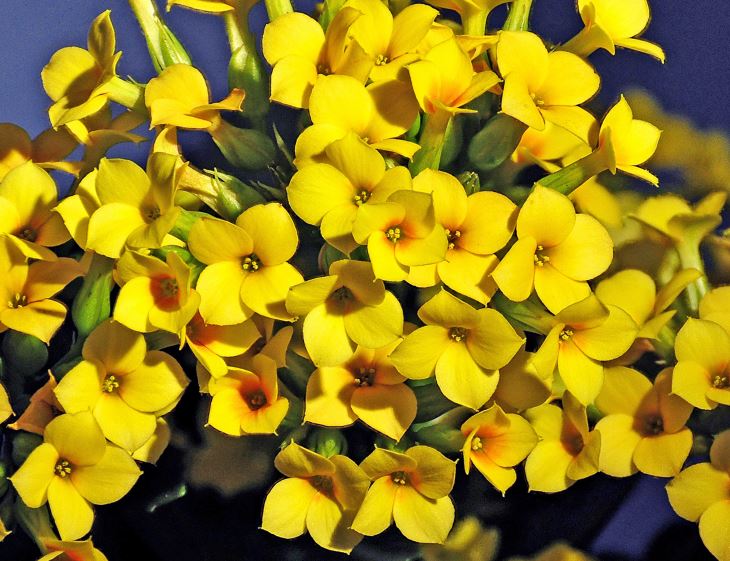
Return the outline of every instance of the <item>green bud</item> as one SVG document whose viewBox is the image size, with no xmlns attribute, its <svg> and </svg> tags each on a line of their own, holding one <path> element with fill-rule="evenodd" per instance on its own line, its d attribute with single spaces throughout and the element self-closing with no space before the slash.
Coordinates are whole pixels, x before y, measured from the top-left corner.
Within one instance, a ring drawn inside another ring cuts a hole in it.
<svg viewBox="0 0 730 561">
<path fill-rule="evenodd" d="M 274 163 L 276 151 L 273 141 L 265 134 L 255 129 L 246 129 L 235 127 L 221 118 L 218 125 L 209 131 L 214 141 L 228 162 L 236 167 L 247 170 L 261 170 Z"/>
<path fill-rule="evenodd" d="M 470 161 L 479 171 L 491 171 L 508 159 L 517 147 L 527 126 L 506 114 L 500 113 L 489 119 L 485 125 L 470 141 L 467 153 Z"/>
<path fill-rule="evenodd" d="M 299 442 L 303 441 L 309 430 L 310 425 L 305 425 L 303 420 L 304 412 L 304 406 L 302 400 L 295 398 L 289 397 L 289 408 L 286 415 L 277 429 L 277 432 L 283 441 L 282 444 L 286 444 L 292 440 Z"/>
<path fill-rule="evenodd" d="M 286 357 L 287 368 L 278 369 L 283 384 L 298 396 L 304 396 L 306 391 L 306 387 L 311 374 L 315 369 L 314 365 L 308 360 L 291 350 L 287 350 Z"/>
<path fill-rule="evenodd" d="M 15 466 L 19 466 L 23 464 L 32 451 L 36 448 L 43 442 L 43 438 L 39 435 L 23 431 L 17 431 L 12 438 L 12 449 L 11 458 Z"/>
<path fill-rule="evenodd" d="M 406 132 L 404 136 L 405 140 L 412 142 L 417 142 L 420 131 L 422 120 L 420 112 L 416 117 L 410 128 Z"/>
<path fill-rule="evenodd" d="M 340 430 L 329 428 L 318 428 L 311 432 L 307 440 L 307 447 L 319 454 L 327 458 L 340 454 L 347 455 L 348 445 L 346 439 Z"/>
<path fill-rule="evenodd" d="M 397 442 L 390 438 L 380 434 L 378 434 L 375 439 L 374 444 L 377 447 L 396 452 L 403 453 L 415 443 L 406 435 L 403 436 L 400 441 Z"/>
<path fill-rule="evenodd" d="M 8 471 L 6 464 L 2 461 L 0 461 L 0 497 L 4 496 L 9 486 L 7 477 Z"/>
<path fill-rule="evenodd" d="M 72 304 L 71 315 L 78 332 L 80 338 L 85 338 L 103 321 L 110 317 L 111 309 L 110 296 L 114 283 L 112 276 L 112 272 L 114 265 L 114 260 L 96 253 L 92 257 L 91 264 L 81 287 Z"/>
<path fill-rule="evenodd" d="M 439 167 L 443 168 L 449 165 L 458 157 L 463 145 L 463 132 L 462 119 L 456 119 L 452 118 L 449 122 L 446 129 Z"/>
<path fill-rule="evenodd" d="M 7 362 L 7 369 L 24 377 L 32 376 L 42 370 L 48 361 L 48 348 L 46 344 L 34 336 L 16 331 L 10 330 L 4 334 L 1 348 L 3 356 Z"/>
<path fill-rule="evenodd" d="M 192 64 L 189 54 L 174 34 L 165 23 L 158 10 L 155 0 L 129 0 L 130 5 L 136 17 L 144 35 L 153 65 L 158 73 L 174 64 Z"/>
<path fill-rule="evenodd" d="M 241 181 L 234 176 L 223 173 L 218 171 L 214 171 L 212 181 L 217 194 L 215 200 L 211 202 L 211 206 L 223 217 L 228 220 L 234 220 L 244 211 L 252 206 L 266 202 L 263 196 L 252 186 Z"/>
<path fill-rule="evenodd" d="M 464 188 L 467 195 L 468 196 L 475 193 L 480 191 L 481 187 L 479 175 L 473 171 L 465 171 L 457 176 L 457 178 Z"/>
<path fill-rule="evenodd" d="M 181 208 L 176 221 L 170 233 L 170 234 L 187 243 L 190 231 L 194 223 L 199 219 L 210 215 L 206 213 L 195 211 L 189 211 Z"/>
<path fill-rule="evenodd" d="M 426 426 L 413 431 L 417 442 L 430 446 L 445 454 L 452 453 L 457 453 L 461 451 L 465 441 L 465 437 L 460 430 L 452 427 L 437 424 L 430 426 Z"/>
<path fill-rule="evenodd" d="M 513 302 L 500 293 L 497 293 L 491 301 L 493 307 L 508 319 L 515 326 L 526 331 L 543 334 L 547 334 L 553 326 L 554 316 L 547 311 L 543 305 L 537 302 L 533 297 L 521 302 Z"/>
<path fill-rule="evenodd" d="M 163 246 L 163 247 L 152 250 L 152 255 L 166 262 L 168 253 L 175 253 L 191 270 L 191 283 L 194 287 L 198 278 L 206 266 L 199 261 L 185 248 L 177 246 Z"/>
</svg>

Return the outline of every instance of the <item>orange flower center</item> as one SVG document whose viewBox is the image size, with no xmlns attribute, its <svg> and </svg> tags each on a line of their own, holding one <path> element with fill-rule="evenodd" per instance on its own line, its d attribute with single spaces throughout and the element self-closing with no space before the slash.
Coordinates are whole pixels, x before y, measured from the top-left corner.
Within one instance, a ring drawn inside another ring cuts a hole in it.
<svg viewBox="0 0 730 561">
<path fill-rule="evenodd" d="M 153 280 L 152 289 L 155 301 L 158 307 L 164 308 L 174 308 L 178 306 L 179 302 L 179 286 L 175 277 L 157 277 Z"/>
<path fill-rule="evenodd" d="M 54 473 L 58 476 L 64 478 L 68 477 L 72 472 L 72 467 L 71 463 L 67 460 L 63 459 L 59 459 L 56 464 L 54 468 Z"/>
<path fill-rule="evenodd" d="M 267 400 L 266 396 L 262 390 L 257 390 L 250 393 L 245 396 L 246 401 L 251 410 L 255 411 L 263 407 L 267 404 Z"/>
<path fill-rule="evenodd" d="M 376 56 L 375 63 L 376 66 L 381 66 L 385 65 L 389 62 L 389 58 L 385 55 L 384 54 L 380 54 Z"/>
<path fill-rule="evenodd" d="M 317 68 L 317 73 L 323 75 L 330 75 L 332 72 L 331 68 L 325 63 L 319 63 L 316 68 Z"/>
<path fill-rule="evenodd" d="M 482 439 L 478 436 L 474 436 L 471 443 L 471 449 L 473 452 L 477 452 L 482 450 L 483 448 L 483 444 Z"/>
<path fill-rule="evenodd" d="M 354 385 L 360 387 L 368 387 L 373 385 L 376 372 L 376 369 L 371 367 L 360 367 L 355 374 Z"/>
<path fill-rule="evenodd" d="M 400 226 L 394 226 L 389 228 L 386 232 L 386 238 L 395 244 L 402 236 L 402 232 Z"/>
<path fill-rule="evenodd" d="M 562 439 L 562 443 L 563 447 L 567 452 L 573 456 L 577 456 L 582 450 L 584 446 L 584 442 L 582 436 L 579 434 L 575 434 L 566 437 Z"/>
</svg>

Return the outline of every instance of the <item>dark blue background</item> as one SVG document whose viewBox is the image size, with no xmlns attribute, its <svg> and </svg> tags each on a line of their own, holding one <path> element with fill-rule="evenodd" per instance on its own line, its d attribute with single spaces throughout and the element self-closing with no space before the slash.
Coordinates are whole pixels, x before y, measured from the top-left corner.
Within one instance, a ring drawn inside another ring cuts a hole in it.
<svg viewBox="0 0 730 561">
<path fill-rule="evenodd" d="M 729 47 L 730 3 L 726 0 L 655 0 L 652 5 L 654 17 L 645 37 L 661 44 L 667 52 L 667 64 L 663 66 L 650 57 L 622 50 L 613 58 L 602 52 L 592 58 L 604 79 L 600 100 L 610 105 L 628 85 L 645 87 L 657 96 L 667 110 L 687 115 L 701 127 L 730 130 L 729 88 L 730 64 L 727 53 Z M 118 71 L 143 83 L 154 75 L 144 41 L 125 0 L 3 0 L 0 4 L 0 122 L 14 122 L 35 135 L 48 127 L 45 111 L 50 103 L 41 86 L 40 71 L 55 50 L 68 45 L 85 45 L 88 24 L 103 9 L 111 8 L 113 21 L 117 30 L 117 48 L 124 52 Z M 667 503 L 662 480 L 645 477 L 593 545 L 594 553 L 622 553 L 631 557 L 642 555 L 654 535 L 675 517 Z M 226 76 L 227 48 L 222 23 L 218 18 L 194 13 L 178 8 L 168 14 L 167 21 L 187 47 L 195 64 L 208 75 L 214 100 L 221 99 L 227 92 Z M 555 43 L 567 39 L 581 26 L 571 0 L 535 0 L 536 29 Z M 135 149 L 124 148 L 124 154 L 142 161 L 148 148 L 141 146 Z M 260 31 L 265 18 L 260 5 L 254 9 L 254 27 Z"/>
</svg>

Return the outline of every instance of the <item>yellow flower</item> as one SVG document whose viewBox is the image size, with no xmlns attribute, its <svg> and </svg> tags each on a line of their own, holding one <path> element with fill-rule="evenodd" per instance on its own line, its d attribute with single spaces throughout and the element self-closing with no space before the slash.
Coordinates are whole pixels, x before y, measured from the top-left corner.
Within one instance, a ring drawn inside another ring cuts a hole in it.
<svg viewBox="0 0 730 561">
<path fill-rule="evenodd" d="M 545 127 L 541 130 L 529 127 L 523 134 L 517 147 L 511 157 L 512 161 L 519 164 L 536 165 L 551 173 L 560 169 L 559 161 L 564 164 L 566 159 L 569 159 L 578 154 L 582 157 L 591 151 L 586 141 L 565 129 L 546 120 Z"/>
<path fill-rule="evenodd" d="M 30 397 L 30 402 L 18 419 L 7 427 L 16 430 L 21 430 L 37 434 L 42 435 L 47 425 L 62 409 L 53 392 L 56 386 L 56 381 L 52 373 L 48 371 L 48 381 Z"/>
<path fill-rule="evenodd" d="M 386 202 L 360 206 L 353 227 L 353 236 L 358 243 L 363 244 L 367 243 L 368 252 L 376 278 L 395 282 L 407 279 L 410 267 L 437 263 L 443 260 L 447 250 L 448 242 L 444 229 L 435 222 L 432 195 L 406 190 L 391 193 Z"/>
<path fill-rule="evenodd" d="M 298 243 L 298 236 L 293 220 L 283 206 L 277 202 L 263 205 L 256 205 L 243 212 L 236 220 L 235 224 L 212 218 L 204 218 L 195 222 L 189 234 L 189 249 L 196 259 L 207 265 L 199 277 L 196 288 L 201 297 L 200 313 L 207 322 L 218 325 L 232 325 L 240 323 L 252 316 L 254 311 L 264 316 L 285 320 L 292 320 L 284 305 L 289 288 L 303 282 L 303 277 L 288 261 L 295 253 Z"/>
<path fill-rule="evenodd" d="M 48 503 L 62 540 L 76 540 L 88 533 L 93 523 L 93 504 L 109 504 L 122 498 L 132 487 L 141 473 L 133 459 L 123 450 L 115 446 L 108 445 L 101 430 L 91 414 L 85 411 L 74 415 L 67 414 L 56 418 L 46 427 L 43 443 L 34 450 L 10 479 L 23 502 L 30 508 L 39 508 Z"/>
<path fill-rule="evenodd" d="M 52 297 L 62 290 L 69 282 L 83 274 L 82 268 L 75 260 L 68 258 L 59 258 L 54 261 L 35 261 L 29 265 L 25 263 L 25 258 L 6 238 L 0 237 L 0 332 L 10 329 L 35 336 L 47 344 L 63 323 L 67 312 L 66 306 Z"/>
<path fill-rule="evenodd" d="M 699 306 L 699 311 L 700 319 L 712 321 L 720 325 L 730 334 L 730 286 L 722 286 L 709 291 L 701 300 Z"/>
<path fill-rule="evenodd" d="M 396 138 L 404 134 L 412 125 L 418 114 L 418 106 L 411 88 L 407 83 L 397 80 L 382 81 L 365 86 L 359 81 L 349 76 L 334 75 L 320 77 L 314 85 L 309 102 L 309 112 L 313 125 L 305 129 L 298 138 L 295 147 L 295 164 L 299 169 L 316 162 L 329 162 L 325 150 L 328 145 L 352 132 L 376 149 L 392 152 L 410 158 L 420 148 L 417 144 Z"/>
<path fill-rule="evenodd" d="M 637 471 L 659 477 L 670 477 L 678 474 L 692 447 L 692 432 L 685 426 L 693 407 L 672 391 L 672 369 L 664 369 L 657 377 L 653 384 L 642 374 L 635 370 L 623 367 L 606 369 L 604 386 L 596 400 L 596 407 L 605 415 L 594 428 L 601 434 L 601 448 L 599 463 L 601 471 L 615 477 L 626 477 Z"/>
<path fill-rule="evenodd" d="M 517 479 L 514 467 L 525 459 L 538 442 L 538 437 L 528 421 L 519 415 L 510 413 L 504 413 L 498 405 L 493 406 L 472 416 L 462 424 L 460 430 L 466 438 L 463 448 L 464 468 L 468 475 L 472 463 L 492 485 L 504 495 Z"/>
<path fill-rule="evenodd" d="M 320 227 L 322 235 L 328 243 L 347 254 L 358 246 L 352 235 L 353 225 L 359 206 L 386 201 L 389 195 L 398 190 L 407 190 L 411 188 L 411 177 L 406 168 L 399 166 L 386 170 L 385 160 L 374 148 L 370 147 L 352 132 L 329 144 L 325 150 L 327 163 L 316 163 L 305 167 L 294 174 L 287 189 L 287 196 L 292 209 L 305 222 Z"/>
<path fill-rule="evenodd" d="M 108 561 L 107 557 L 98 549 L 94 547 L 91 539 L 80 541 L 60 541 L 54 538 L 38 537 L 41 543 L 42 551 L 47 553 L 37 561 Z"/>
<path fill-rule="evenodd" d="M 547 121 L 566 129 L 587 142 L 595 120 L 592 115 L 578 106 L 593 97 L 599 89 L 600 77 L 589 64 L 574 54 L 560 51 L 548 52 L 541 38 L 527 31 L 502 31 L 496 49 L 499 71 L 504 80 L 501 111 L 537 130 L 544 130 Z"/>
<path fill-rule="evenodd" d="M 220 111 L 239 111 L 245 94 L 236 88 L 222 101 L 210 104 L 207 82 L 199 70 L 187 64 L 174 64 L 164 69 L 158 76 L 150 80 L 145 89 L 145 103 L 149 109 L 151 117 L 150 122 L 151 127 L 163 125 L 195 130 L 204 129 L 214 134 L 214 130 L 221 123 Z"/>
<path fill-rule="evenodd" d="M 262 529 L 280 537 L 289 539 L 300 536 L 307 531 L 318 545 L 329 550 L 349 553 L 362 539 L 362 535 L 349 528 L 365 496 L 368 486 L 368 475 L 349 458 L 340 454 L 326 458 L 292 442 L 277 455 L 274 461 L 276 468 L 287 477 L 275 484 L 267 495 L 263 511 Z"/>
<path fill-rule="evenodd" d="M 89 217 L 86 249 L 91 249 L 107 257 L 118 258 L 126 243 L 132 247 L 151 248 L 163 246 L 165 238 L 177 220 L 179 208 L 175 206 L 174 197 L 179 175 L 175 168 L 178 158 L 167 154 L 154 154 L 149 160 L 147 173 L 132 161 L 120 159 L 103 159 L 100 163 L 95 186 L 100 205 Z M 88 200 L 81 197 L 73 207 L 67 207 L 68 212 L 62 214 L 73 222 L 82 221 Z"/>
<path fill-rule="evenodd" d="M 525 414 L 540 440 L 530 454 L 525 465 L 525 470 L 530 490 L 552 493 L 565 490 L 578 480 L 588 477 L 596 473 L 599 467 L 599 455 L 601 444 L 600 433 L 589 430 L 586 409 L 567 391 L 562 397 L 562 409 L 555 405 L 547 404 L 528 410 Z"/>
<path fill-rule="evenodd" d="M 678 515 L 693 522 L 699 521 L 700 536 L 705 545 L 719 561 L 730 561 L 730 536 L 727 531 L 727 522 L 730 517 L 730 431 L 726 430 L 715 437 L 710 452 L 710 461 L 690 466 L 674 478 L 666 487 L 670 503 Z"/>
<path fill-rule="evenodd" d="M 533 362 L 535 353 L 528 352 L 521 348 L 508 364 L 500 369 L 500 375 L 498 384 L 492 398 L 505 412 L 520 412 L 546 403 L 551 397 L 552 375 L 545 377 L 541 377 Z"/>
<path fill-rule="evenodd" d="M 363 13 L 349 6 L 339 10 L 325 32 L 317 21 L 302 13 L 294 12 L 282 15 L 266 25 L 263 35 L 262 44 L 264 57 L 273 67 L 271 78 L 271 100 L 298 108 L 308 108 L 310 95 L 319 75 L 339 74 L 351 76 L 362 84 L 367 80 L 374 61 L 363 49 L 356 39 L 350 37 L 349 28 Z"/>
<path fill-rule="evenodd" d="M 359 419 L 367 425 L 398 442 L 415 418 L 417 406 L 415 394 L 405 383 L 405 378 L 399 374 L 388 357 L 398 342 L 389 345 L 373 350 L 358 346 L 353 356 L 347 362 L 335 367 L 320 366 L 312 374 L 307 382 L 305 421 L 326 426 L 339 427 L 350 425 Z"/>
<path fill-rule="evenodd" d="M 69 233 L 63 223 L 61 216 L 53 211 L 57 203 L 57 190 L 55 182 L 46 172 L 34 163 L 27 162 L 8 172 L 0 183 L 0 234 L 21 251 L 26 257 L 34 259 L 54 260 L 56 256 L 48 247 L 57 246 L 69 240 Z"/>
<path fill-rule="evenodd" d="M 132 453 L 148 441 L 155 431 L 157 417 L 172 408 L 180 398 L 188 382 L 179 364 L 169 354 L 154 350 L 148 352 L 144 336 L 109 320 L 97 327 L 85 341 L 82 352 L 83 360 L 67 373 L 53 392 L 66 412 L 73 413 L 88 410 L 92 412 L 105 436 L 114 443 Z"/>
<path fill-rule="evenodd" d="M 511 237 L 514 230 L 517 208 L 508 198 L 499 193 L 488 191 L 477 192 L 467 197 L 463 187 L 456 178 L 447 173 L 426 168 L 413 179 L 413 190 L 433 194 L 435 221 L 445 229 L 448 240 L 448 247 L 444 260 L 436 264 L 412 267 L 409 272 L 408 282 L 416 286 L 433 286 L 440 281 L 450 288 L 483 304 L 487 303 L 496 290 L 496 285 L 489 275 L 499 262 L 493 254 L 504 247 Z"/>
<path fill-rule="evenodd" d="M 719 404 L 730 405 L 730 334 L 720 325 L 710 320 L 689 318 L 676 335 L 675 350 L 677 361 L 674 371 L 672 391 L 696 407 L 702 409 L 714 409 Z"/>
<path fill-rule="evenodd" d="M 551 312 L 556 313 L 566 307 L 587 297 L 591 292 L 587 282 L 604 272 L 610 264 L 613 256 L 613 244 L 607 231 L 596 219 L 584 214 L 577 214 L 570 200 L 556 191 L 537 184 L 523 205 L 517 219 L 516 229 L 518 239 L 492 273 L 492 277 L 500 289 L 511 301 L 522 301 L 529 297 L 534 287 L 540 299 Z"/>
<path fill-rule="evenodd" d="M 241 323 L 230 325 L 214 325 L 205 322 L 200 313 L 196 312 L 192 319 L 187 323 L 184 334 L 185 340 L 198 361 L 213 377 L 218 378 L 226 374 L 229 369 L 223 357 L 234 357 L 242 354 L 254 346 L 261 336 L 252 318 Z"/>
<path fill-rule="evenodd" d="M 522 345 L 524 341 L 514 330 L 507 320 L 496 310 L 485 308 L 477 310 L 442 289 L 419 309 L 418 316 L 426 325 L 410 333 L 391 355 L 391 359 L 400 373 L 410 379 L 423 379 L 435 375 L 439 387 L 446 397 L 456 403 L 475 409 L 480 408 L 494 394 L 499 378 L 499 369 L 506 365 Z"/>
<path fill-rule="evenodd" d="M 661 132 L 657 127 L 645 121 L 634 119 L 632 111 L 622 94 L 620 99 L 608 112 L 602 122 L 599 134 L 599 149 L 611 149 L 613 162 L 609 169 L 613 174 L 618 170 L 648 182 L 654 185 L 658 185 L 658 178 L 651 173 L 639 166 L 650 158 L 657 148 Z"/>
<path fill-rule="evenodd" d="M 425 561 L 493 561 L 496 557 L 500 539 L 499 531 L 495 528 L 484 528 L 477 516 L 467 516 L 457 522 L 443 545 L 437 544 L 422 544 L 420 549 Z"/>
<path fill-rule="evenodd" d="M 74 241 L 83 249 L 87 249 L 89 221 L 91 216 L 101 205 L 96 189 L 96 180 L 99 170 L 93 170 L 79 182 L 74 194 L 63 199 L 54 209 L 62 218 L 65 225 Z"/>
<path fill-rule="evenodd" d="M 560 48 L 584 57 L 588 56 L 596 50 L 602 48 L 614 55 L 617 46 L 649 54 L 664 63 L 665 55 L 660 46 L 645 40 L 635 38 L 648 26 L 650 19 L 650 12 L 647 0 L 622 0 L 618 2 L 614 0 L 578 0 L 578 8 L 585 27 L 574 37 Z"/>
<path fill-rule="evenodd" d="M 66 157 L 76 148 L 77 142 L 71 134 L 62 129 L 58 130 L 48 129 L 32 140 L 24 129 L 11 123 L 0 123 L 0 180 L 2 180 L 8 172 L 30 160 L 42 168 L 57 169 L 74 174 L 79 172 L 79 164 L 75 162 L 67 162 L 61 161 Z"/>
<path fill-rule="evenodd" d="M 353 529 L 365 535 L 373 536 L 385 531 L 393 522 L 407 539 L 421 543 L 444 543 L 454 521 L 454 506 L 449 495 L 453 487 L 455 478 L 455 464 L 436 450 L 427 446 L 414 446 L 402 453 L 378 448 L 362 461 L 361 467 L 373 482 L 352 525 Z"/>
<path fill-rule="evenodd" d="M 181 6 L 205 13 L 220 14 L 233 11 L 236 9 L 236 5 L 240 3 L 240 0 L 167 0 L 167 10 L 169 11 L 172 6 Z"/>
<path fill-rule="evenodd" d="M 128 328 L 143 333 L 149 333 L 159 329 L 178 334 L 182 331 L 195 314 L 201 298 L 191 287 L 191 270 L 176 253 L 168 252 L 165 263 L 154 257 L 127 250 L 116 263 L 117 280 L 121 286 L 114 309 L 113 318 Z"/>
<path fill-rule="evenodd" d="M 215 385 L 211 389 L 212 401 L 208 421 L 209 425 L 229 435 L 236 436 L 247 434 L 274 434 L 289 409 L 289 401 L 279 395 L 276 363 L 270 357 L 260 354 L 252 358 L 250 371 L 231 367 L 225 375 L 215 380 Z"/>
<path fill-rule="evenodd" d="M 542 377 L 550 377 L 556 365 L 565 386 L 583 405 L 588 405 L 595 399 L 602 387 L 604 375 L 603 361 L 612 360 L 622 355 L 630 348 L 639 329 L 627 312 L 613 305 L 604 306 L 593 294 L 585 299 L 567 307 L 555 316 L 553 326 L 533 359 L 533 363 Z"/>
<path fill-rule="evenodd" d="M 316 366 L 339 366 L 351 358 L 357 345 L 372 349 L 383 347 L 396 341 L 403 332 L 403 313 L 399 302 L 393 294 L 385 290 L 384 283 L 374 277 L 372 267 L 368 262 L 340 260 L 331 264 L 329 276 L 316 278 L 294 286 L 290 289 L 286 304 L 290 313 L 304 318 L 303 327 L 303 336 L 307 351 Z"/>
</svg>

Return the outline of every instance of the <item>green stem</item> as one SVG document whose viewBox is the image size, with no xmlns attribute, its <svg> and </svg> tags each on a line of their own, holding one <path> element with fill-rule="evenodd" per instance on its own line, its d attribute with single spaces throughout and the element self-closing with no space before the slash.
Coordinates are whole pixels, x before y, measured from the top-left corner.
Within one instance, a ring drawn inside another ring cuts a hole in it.
<svg viewBox="0 0 730 561">
<path fill-rule="evenodd" d="M 606 155 L 603 150 L 599 149 L 579 160 L 541 179 L 537 182 L 541 185 L 555 190 L 566 195 L 569 194 L 590 178 L 608 169 L 608 165 Z"/>
<path fill-rule="evenodd" d="M 425 114 L 425 123 L 419 139 L 419 143 L 421 148 L 415 155 L 409 167 L 411 172 L 414 176 L 428 168 L 438 170 L 446 132 L 449 123 L 452 117 L 451 113 L 443 110 L 438 110 L 434 113 Z"/>
<path fill-rule="evenodd" d="M 676 244 L 676 249 L 679 256 L 680 264 L 682 269 L 690 268 L 694 268 L 704 273 L 704 266 L 699 249 L 699 242 L 683 241 Z M 685 296 L 690 314 L 696 314 L 699 307 L 699 303 L 702 298 L 710 289 L 709 283 L 705 275 L 702 276 L 686 287 Z"/>
<path fill-rule="evenodd" d="M 158 73 L 173 64 L 191 64 L 191 59 L 182 45 L 165 23 L 160 14 L 155 0 L 127 0 L 144 34 L 152 62 Z"/>
<path fill-rule="evenodd" d="M 503 27 L 503 30 L 510 31 L 520 31 L 529 30 L 529 19 L 533 0 L 514 0 L 509 10 L 507 18 Z"/>
<path fill-rule="evenodd" d="M 467 8 L 461 16 L 462 21 L 463 33 L 467 35 L 481 36 L 485 35 L 487 16 L 488 18 L 489 10 L 484 9 L 480 10 L 475 10 Z"/>
<path fill-rule="evenodd" d="M 110 100 L 141 114 L 149 114 L 144 101 L 145 90 L 145 86 L 124 80 L 118 76 L 113 76 L 106 84 L 106 90 Z"/>
<path fill-rule="evenodd" d="M 265 0 L 265 4 L 267 13 L 270 21 L 274 22 L 273 21 L 277 18 L 281 16 L 294 11 L 290 0 Z"/>
</svg>

